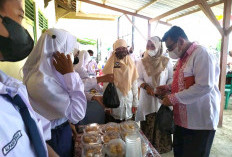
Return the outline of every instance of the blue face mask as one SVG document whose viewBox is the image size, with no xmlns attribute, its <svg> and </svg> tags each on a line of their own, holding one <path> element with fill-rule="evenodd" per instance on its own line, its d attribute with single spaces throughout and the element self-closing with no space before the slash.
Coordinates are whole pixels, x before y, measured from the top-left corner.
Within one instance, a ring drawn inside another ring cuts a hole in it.
<svg viewBox="0 0 232 157">
<path fill-rule="evenodd" d="M 9 34 L 9 37 L 6 37 L 0 36 L 0 53 L 1 53 L 3 57 L 3 61 L 10 61 L 14 62 L 19 61 L 24 59 L 29 55 L 33 48 L 34 44 L 34 42 L 27 30 L 25 29 L 19 24 L 10 18 L 8 17 L 2 17 L 0 14 L 0 18 L 2 18 L 2 22 Z"/>
</svg>

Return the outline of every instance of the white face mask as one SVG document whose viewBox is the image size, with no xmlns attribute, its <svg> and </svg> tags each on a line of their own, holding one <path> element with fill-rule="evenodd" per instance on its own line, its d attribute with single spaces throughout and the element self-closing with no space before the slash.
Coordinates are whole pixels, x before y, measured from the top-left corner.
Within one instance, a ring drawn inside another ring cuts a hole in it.
<svg viewBox="0 0 232 157">
<path fill-rule="evenodd" d="M 148 55 L 152 57 L 153 57 L 157 54 L 158 50 L 159 49 L 154 49 L 156 50 L 147 50 Z"/>
<path fill-rule="evenodd" d="M 170 52 L 169 53 L 169 57 L 173 59 L 179 59 L 179 57 L 172 51 Z"/>
<path fill-rule="evenodd" d="M 182 52 L 180 51 L 178 51 L 178 45 L 173 51 L 169 52 L 169 56 L 173 59 L 177 59 L 181 57 L 182 56 Z"/>
</svg>

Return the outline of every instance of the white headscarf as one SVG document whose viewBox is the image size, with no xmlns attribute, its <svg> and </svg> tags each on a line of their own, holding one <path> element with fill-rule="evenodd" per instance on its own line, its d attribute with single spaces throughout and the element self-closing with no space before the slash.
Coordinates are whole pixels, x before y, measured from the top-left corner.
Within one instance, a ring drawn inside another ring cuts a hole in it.
<svg viewBox="0 0 232 157">
<path fill-rule="evenodd" d="M 79 73 L 79 74 L 82 79 L 85 78 L 89 77 L 89 75 L 87 71 L 87 66 L 91 59 L 91 58 L 88 52 L 84 50 L 80 51 L 78 57 L 79 59 L 79 63 L 78 64 L 74 66 L 75 71 Z"/>
<path fill-rule="evenodd" d="M 68 32 L 63 30 L 52 28 L 54 29 L 49 29 L 44 33 L 42 35 L 34 48 L 28 58 L 23 68 L 24 77 L 23 81 L 27 88 L 29 96 L 30 101 L 35 111 L 37 112 L 46 118 L 52 120 L 64 117 L 66 111 L 69 106 L 70 102 L 69 96 L 66 85 L 61 74 L 57 72 L 52 62 L 53 54 L 58 51 L 61 53 L 65 53 L 65 55 L 72 53 L 78 48 L 77 42 L 75 37 Z"/>
</svg>

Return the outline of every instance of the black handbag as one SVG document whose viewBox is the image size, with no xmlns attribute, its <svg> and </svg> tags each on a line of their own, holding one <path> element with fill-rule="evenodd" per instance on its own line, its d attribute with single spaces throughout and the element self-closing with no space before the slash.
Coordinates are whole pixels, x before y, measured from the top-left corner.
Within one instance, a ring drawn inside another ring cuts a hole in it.
<svg viewBox="0 0 232 157">
<path fill-rule="evenodd" d="M 162 132 L 167 132 L 165 133 L 173 134 L 174 132 L 174 127 L 175 129 L 173 117 L 173 112 L 169 107 L 162 105 L 161 106 L 158 111 L 156 117 L 155 124 L 158 129 Z"/>
<path fill-rule="evenodd" d="M 113 83 L 109 83 L 104 92 L 103 97 L 103 102 L 106 108 L 118 108 L 120 104 L 119 98 L 117 92 L 115 85 Z"/>
</svg>

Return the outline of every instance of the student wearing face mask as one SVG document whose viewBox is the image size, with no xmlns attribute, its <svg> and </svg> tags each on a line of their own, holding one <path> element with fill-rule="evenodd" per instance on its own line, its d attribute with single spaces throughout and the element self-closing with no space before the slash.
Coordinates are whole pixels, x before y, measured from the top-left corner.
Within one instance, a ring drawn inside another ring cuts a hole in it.
<svg viewBox="0 0 232 157">
<path fill-rule="evenodd" d="M 104 124 L 105 122 L 104 106 L 103 101 L 103 96 L 98 93 L 102 93 L 102 89 L 98 83 L 103 82 L 113 82 L 113 74 L 110 74 L 102 76 L 94 77 L 90 77 L 88 73 L 87 66 L 90 60 L 90 55 L 88 51 L 82 50 L 83 51 L 78 51 L 78 52 L 74 59 L 74 67 L 75 71 L 79 74 L 84 86 L 85 95 L 87 100 L 87 108 L 85 118 L 76 125 L 85 125 L 91 123 L 95 123 Z M 95 90 L 98 94 L 96 95 L 93 93 L 91 93 L 91 90 Z"/>
<path fill-rule="evenodd" d="M 15 157 L 20 157 L 24 156 L 31 157 L 38 157 L 57 156 L 53 150 L 44 142 L 50 139 L 50 125 L 49 121 L 35 112 L 32 108 L 29 101 L 27 91 L 25 86 L 19 81 L 15 79 L 8 76 L 1 71 L 0 72 L 0 140 L 0 156 Z M 1 0 L 0 3 L 0 61 L 11 62 L 16 62 L 25 59 L 30 53 L 33 48 L 34 43 L 28 32 L 21 26 L 22 20 L 24 16 L 24 11 L 22 8 L 22 0 Z"/>
<path fill-rule="evenodd" d="M 35 111 L 51 121 L 52 137 L 48 142 L 55 151 L 62 157 L 68 157 L 72 156 L 73 145 L 72 140 L 72 131 L 69 123 L 76 124 L 84 118 L 86 111 L 86 98 L 84 92 L 84 86 L 80 77 L 73 69 L 73 54 L 77 48 L 76 38 L 68 32 L 64 30 L 52 28 L 43 33 L 28 58 L 23 68 L 24 77 L 23 81 L 27 88 L 29 95 L 30 101 Z"/>
<path fill-rule="evenodd" d="M 148 40 L 145 54 L 143 59 L 137 63 L 137 67 L 139 75 L 138 81 L 138 85 L 140 89 L 139 104 L 138 109 L 136 115 L 136 121 L 141 121 L 141 128 L 146 136 L 159 152 L 159 153 L 163 153 L 171 151 L 172 145 L 171 135 L 161 132 L 155 126 L 156 113 L 157 113 L 161 105 L 158 99 L 154 96 L 156 87 L 163 85 L 169 84 L 172 82 L 173 68 L 169 58 L 162 55 L 163 51 L 161 40 L 159 37 L 155 36 Z"/>
<path fill-rule="evenodd" d="M 87 66 L 87 70 L 89 75 L 92 76 L 96 76 L 97 71 L 99 71 L 97 66 L 97 62 L 95 60 L 93 54 L 95 53 L 91 50 L 88 50 L 88 52 L 90 56 L 91 59 L 90 60 Z"/>
<path fill-rule="evenodd" d="M 167 106 L 173 106 L 175 128 L 173 145 L 174 149 L 174 157 L 209 157 L 210 151 L 219 119 L 220 101 L 220 93 L 218 87 L 220 70 L 219 65 L 213 54 L 209 53 L 206 48 L 188 40 L 187 36 L 184 31 L 184 30 L 174 25 L 170 30 L 166 32 L 162 39 L 165 43 L 169 53 L 172 58 L 179 59 L 177 63 L 176 70 L 174 73 L 173 82 L 171 86 L 163 86 L 157 87 L 157 94 L 164 95 L 163 104 Z M 171 94 L 166 92 L 171 90 Z"/>
</svg>

